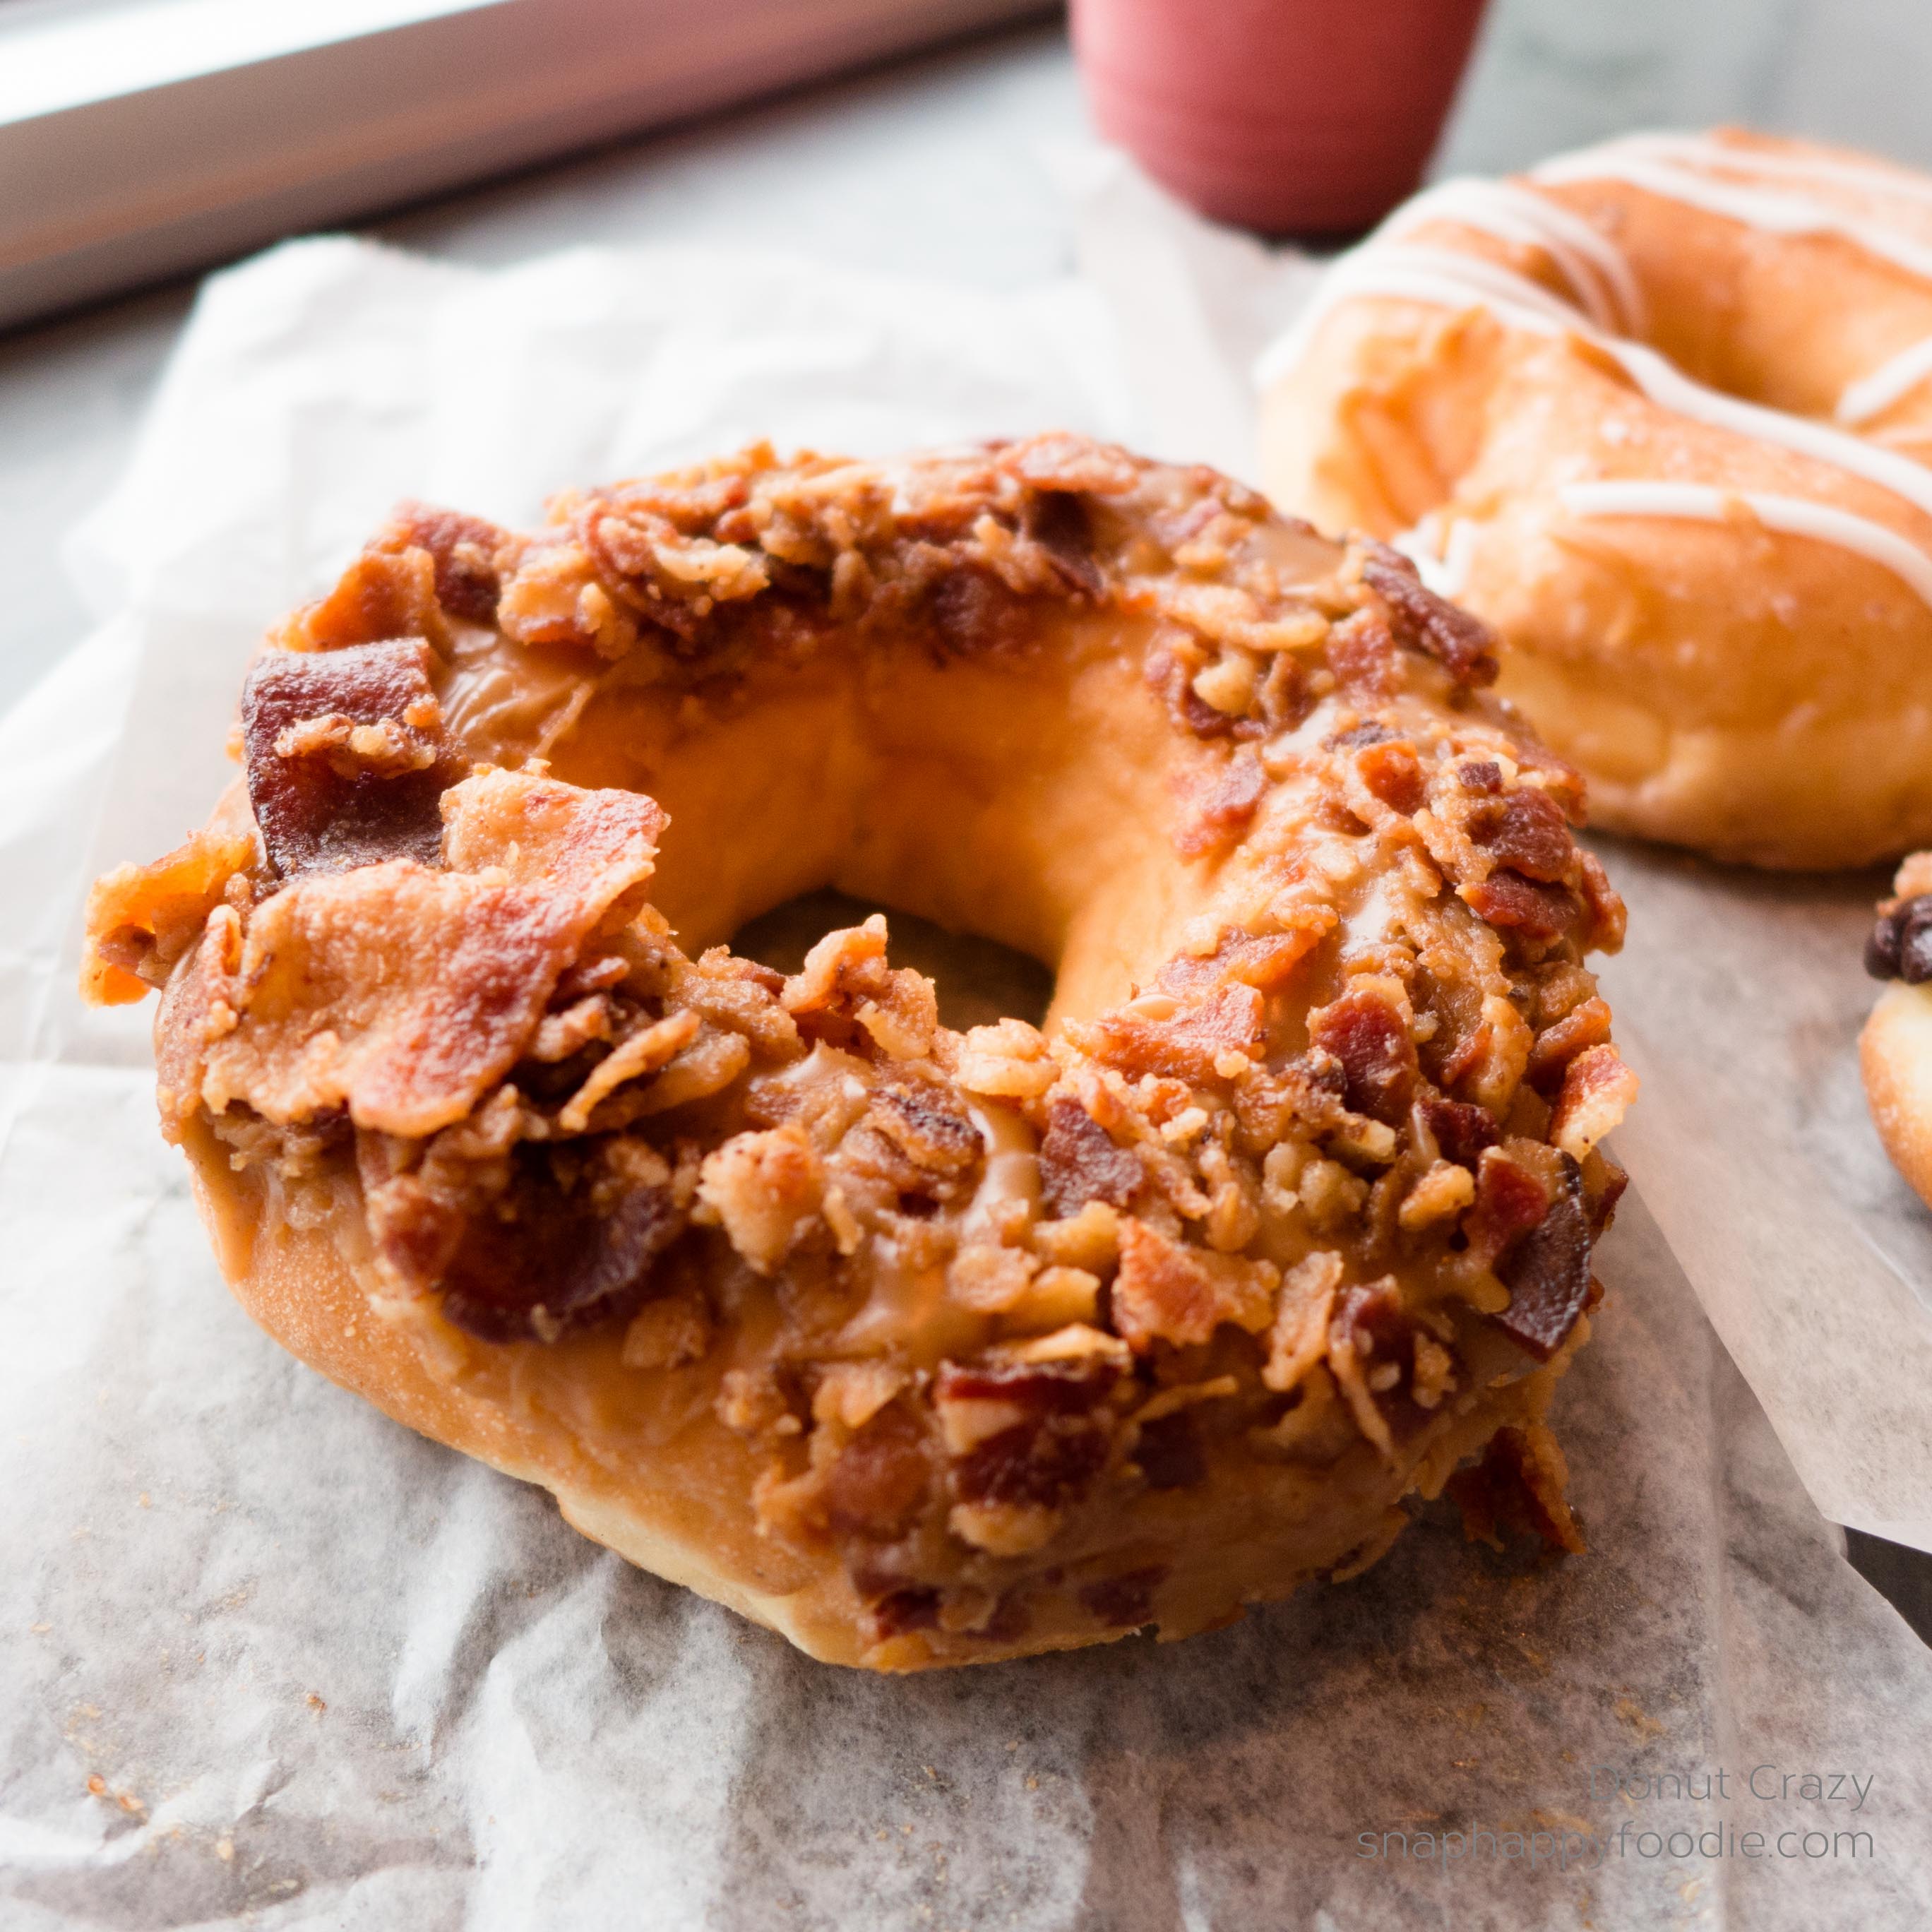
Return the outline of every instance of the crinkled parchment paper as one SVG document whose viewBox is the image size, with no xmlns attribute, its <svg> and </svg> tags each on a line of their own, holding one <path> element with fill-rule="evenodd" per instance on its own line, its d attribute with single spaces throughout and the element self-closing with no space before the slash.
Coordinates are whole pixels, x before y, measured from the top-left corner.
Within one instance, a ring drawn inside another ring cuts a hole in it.
<svg viewBox="0 0 1932 1932">
<path fill-rule="evenodd" d="M 1932 1809 L 1932 1658 L 1848 1565 L 1636 1195 L 1600 1258 L 1611 1295 L 1558 1407 L 1592 1553 L 1555 1565 L 1473 1549 L 1436 1513 L 1368 1575 L 1172 1648 L 1148 1642 L 904 1681 L 835 1671 L 578 1538 L 542 1496 L 412 1436 L 282 1354 L 229 1301 L 153 1116 L 142 1014 L 83 1015 L 70 993 L 79 890 L 96 866 L 162 850 L 200 819 L 224 772 L 220 748 L 244 659 L 266 620 L 322 586 L 394 497 L 410 494 L 526 519 L 548 490 L 764 435 L 860 450 L 1062 423 L 1190 454 L 1187 428 L 1089 286 L 1008 296 L 862 280 L 739 257 L 581 253 L 488 274 L 330 242 L 284 249 L 212 284 L 190 327 L 129 476 L 74 548 L 103 627 L 0 728 L 0 1922 L 8 1927 L 440 1927 L 1306 1928 L 1921 1928 L 1932 1919 L 1923 1822 Z M 1179 356 L 1214 376 L 1212 336 L 1183 253 L 1160 258 Z M 1624 979 L 1653 1053 L 1688 1051 L 1639 953 Z M 1840 1136 L 1851 1103 L 1829 1076 L 1781 1154 Z M 1885 1182 L 1853 1162 L 1826 1182 L 1862 1215 Z M 1710 1185 L 1776 1188 L 1713 1141 Z M 1675 878 L 1644 871 L 1639 914 L 1677 919 Z M 1849 1007 L 1824 1005 L 1809 1050 L 1830 1064 Z M 1223 383 L 1221 430 L 1192 451 L 1227 459 L 1240 405 Z M 1662 1173 L 1646 1174 L 1652 1207 L 1682 1221 Z M 1911 1222 L 1864 1216 L 1882 1246 Z"/>
</svg>

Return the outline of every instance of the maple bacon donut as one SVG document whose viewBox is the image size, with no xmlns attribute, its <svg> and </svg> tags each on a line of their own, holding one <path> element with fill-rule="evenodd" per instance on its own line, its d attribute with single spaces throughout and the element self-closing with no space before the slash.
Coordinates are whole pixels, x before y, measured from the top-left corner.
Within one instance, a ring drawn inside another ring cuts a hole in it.
<svg viewBox="0 0 1932 1932">
<path fill-rule="evenodd" d="M 1587 779 L 1598 823 L 1732 858 L 1781 867 L 1849 866 L 1932 842 L 1932 178 L 1833 148 L 1726 131 L 1708 136 L 1637 136 L 1552 161 L 1510 182 L 1455 181 L 1424 192 L 1330 272 L 1312 307 L 1263 365 L 1264 477 L 1277 503 L 1328 524 L 1364 528 L 1416 556 L 1430 583 L 1490 621 L 1502 638 L 1502 690 Z"/>
<path fill-rule="evenodd" d="M 559 502 L 548 528 L 519 536 L 452 513 L 406 509 L 326 596 L 270 637 L 242 694 L 243 777 L 178 852 L 101 880 L 90 903 L 87 991 L 109 1002 L 162 988 L 156 1046 L 164 1128 L 185 1150 L 224 1270 L 248 1312 L 300 1357 L 412 1426 L 554 1492 L 572 1522 L 639 1564 L 734 1606 L 824 1660 L 902 1670 L 1215 1625 L 1304 1580 L 1364 1568 L 1457 1469 L 1477 1528 L 1510 1516 L 1578 1547 L 1546 1409 L 1596 1297 L 1590 1254 L 1622 1184 L 1598 1144 L 1633 1095 L 1584 955 L 1620 939 L 1622 906 L 1572 832 L 1581 788 L 1482 688 L 1495 669 L 1487 634 L 1379 544 L 1329 542 L 1212 472 L 1160 467 L 1076 437 L 1053 437 L 879 464 L 742 456 Z M 1058 968 L 1047 1024 L 940 1025 L 932 982 L 892 963 L 884 918 L 827 934 L 789 976 L 729 950 L 746 918 L 826 884 L 1019 946 Z"/>
</svg>

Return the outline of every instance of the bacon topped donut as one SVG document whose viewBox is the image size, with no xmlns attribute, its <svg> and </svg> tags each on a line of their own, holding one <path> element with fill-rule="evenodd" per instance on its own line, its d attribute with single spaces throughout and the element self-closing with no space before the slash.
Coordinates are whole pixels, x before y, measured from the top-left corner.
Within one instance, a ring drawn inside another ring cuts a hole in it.
<svg viewBox="0 0 1932 1932">
<path fill-rule="evenodd" d="M 640 1564 L 734 1606 L 823 1658 L 898 1670 L 1081 1645 L 1151 1623 L 1179 1636 L 1374 1557 L 1462 1462 L 1485 1456 L 1472 1521 L 1514 1517 L 1578 1547 L 1544 1411 L 1596 1296 L 1590 1253 L 1622 1184 L 1598 1145 L 1632 1094 L 1583 955 L 1619 940 L 1622 906 L 1572 832 L 1581 788 L 1491 698 L 1490 637 L 1378 544 L 1325 541 L 1226 479 L 1062 436 L 881 464 L 742 456 L 564 500 L 534 535 L 411 508 L 257 656 L 241 706 L 246 777 L 181 850 L 100 880 L 91 901 L 88 989 L 110 1002 L 164 988 L 157 1036 L 164 1126 L 186 1149 L 224 1269 L 248 1312 L 304 1359 L 422 1431 L 554 1490 L 571 1522 Z M 890 962 L 884 919 L 826 934 L 789 976 L 728 950 L 747 916 L 826 883 L 1007 941 L 1058 966 L 1048 1024 L 940 1025 L 932 982 Z"/>
<path fill-rule="evenodd" d="M 1454 181 L 1424 192 L 1331 271 L 1312 308 L 1262 364 L 1268 487 L 1284 508 L 1377 534 L 1415 556 L 1430 583 L 1486 618 L 1502 638 L 1502 689 L 1588 780 L 1594 817 L 1608 826 L 1768 866 L 1856 864 L 1932 841 L 1932 178 L 1832 148 L 1728 131 L 1709 136 L 1637 136 L 1550 162 L 1511 182 Z"/>
</svg>

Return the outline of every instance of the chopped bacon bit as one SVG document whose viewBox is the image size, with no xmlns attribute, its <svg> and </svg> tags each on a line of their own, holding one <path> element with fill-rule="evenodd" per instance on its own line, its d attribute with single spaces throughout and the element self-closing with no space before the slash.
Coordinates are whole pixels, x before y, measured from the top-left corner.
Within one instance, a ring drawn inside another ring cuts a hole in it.
<svg viewBox="0 0 1932 1932">
<path fill-rule="evenodd" d="M 1326 647 L 1327 660 L 1342 690 L 1358 703 L 1381 703 L 1392 697 L 1401 681 L 1396 640 L 1390 627 L 1370 611 L 1359 610 L 1330 630 Z"/>
<path fill-rule="evenodd" d="M 1566 880 L 1576 850 L 1562 809 L 1546 793 L 1534 787 L 1522 786 L 1512 790 L 1471 813 L 1466 826 L 1473 842 L 1488 850 L 1497 863 L 1544 884 Z"/>
<path fill-rule="evenodd" d="M 1340 921 L 1333 907 L 1320 905 L 1298 910 L 1288 929 L 1274 934 L 1256 934 L 1233 928 L 1222 932 L 1214 953 L 1204 958 L 1181 952 L 1163 967 L 1157 980 L 1161 989 L 1178 994 L 1200 994 L 1226 984 L 1244 984 L 1271 993 L 1284 987 L 1300 962 Z"/>
<path fill-rule="evenodd" d="M 824 1498 L 827 1523 L 834 1531 L 859 1534 L 882 1540 L 902 1529 L 927 1492 L 932 1472 L 926 1433 L 905 1403 L 892 1402 L 877 1413 L 839 1452 L 824 1474 Z"/>
<path fill-rule="evenodd" d="M 1498 1276 L 1512 1291 L 1510 1306 L 1492 1318 L 1496 1324 L 1538 1360 L 1550 1360 L 1568 1336 L 1591 1295 L 1590 1228 L 1583 1202 L 1580 1173 L 1576 1162 L 1565 1154 L 1559 1192 L 1546 1210 L 1498 1266 Z"/>
<path fill-rule="evenodd" d="M 1565 1070 L 1580 1052 L 1608 1040 L 1612 1021 L 1612 1012 L 1606 1002 L 1594 995 L 1582 1001 L 1538 1036 L 1530 1054 L 1527 1072 L 1528 1082 L 1546 1098 L 1553 1096 L 1563 1083 Z"/>
<path fill-rule="evenodd" d="M 1621 949 L 1626 932 L 1628 911 L 1619 895 L 1612 888 L 1602 866 L 1594 854 L 1579 847 L 1577 854 L 1580 870 L 1580 885 L 1588 918 L 1587 930 L 1578 938 L 1580 947 L 1613 954 Z"/>
<path fill-rule="evenodd" d="M 1054 1101 L 1048 1108 L 1048 1124 L 1039 1151 L 1043 1207 L 1056 1220 L 1071 1218 L 1090 1202 L 1098 1201 L 1117 1208 L 1126 1206 L 1145 1178 L 1140 1160 L 1131 1150 L 1119 1147 L 1078 1101 L 1064 1097 Z"/>
<path fill-rule="evenodd" d="M 717 1216 L 734 1250 L 756 1273 L 769 1275 L 818 1222 L 826 1185 L 822 1164 L 809 1136 L 795 1125 L 784 1125 L 763 1132 L 747 1132 L 734 1136 L 706 1157 L 701 1171 L 698 1196 Z"/>
<path fill-rule="evenodd" d="M 1524 1430 L 1505 1425 L 1492 1438 L 1479 1465 L 1455 1473 L 1445 1487 L 1460 1510 L 1466 1538 L 1502 1550 L 1506 1534 L 1533 1534 L 1550 1550 L 1580 1555 L 1586 1545 L 1564 1495 L 1568 1475 L 1560 1449 L 1546 1425 L 1534 1423 Z"/>
<path fill-rule="evenodd" d="M 1393 1126 L 1406 1119 L 1418 1075 L 1417 1054 L 1408 1027 L 1387 1001 L 1371 992 L 1348 993 L 1310 1016 L 1309 1032 L 1311 1046 L 1333 1055 L 1344 1070 L 1346 1104 L 1351 1111 Z"/>
<path fill-rule="evenodd" d="M 1136 1353 L 1144 1352 L 1158 1340 L 1179 1346 L 1207 1342 L 1224 1322 L 1253 1333 L 1266 1328 L 1273 1317 L 1273 1295 L 1280 1276 L 1274 1264 L 1195 1249 L 1171 1238 L 1141 1220 L 1130 1219 L 1121 1227 L 1120 1270 L 1112 1289 L 1113 1326 Z"/>
<path fill-rule="evenodd" d="M 1615 1047 L 1606 1043 L 1589 1047 L 1568 1064 L 1548 1128 L 1551 1144 L 1580 1162 L 1604 1136 L 1616 1128 L 1636 1097 L 1639 1084 L 1634 1073 L 1623 1063 Z"/>
<path fill-rule="evenodd" d="M 1032 487 L 1042 491 L 1115 496 L 1131 493 L 1139 481 L 1138 464 L 1122 448 L 1064 431 L 1048 431 L 1019 440 L 1003 452 L 1005 465 Z"/>
<path fill-rule="evenodd" d="M 1586 1168 L 1586 1199 L 1593 1240 L 1601 1237 L 1610 1225 L 1617 1206 L 1628 1185 L 1628 1173 L 1598 1149 L 1594 1160 Z"/>
<path fill-rule="evenodd" d="M 1106 589 L 1105 578 L 1094 555 L 1094 536 L 1090 512 L 1082 496 L 1063 489 L 1042 489 L 1029 496 L 1022 518 L 1024 532 L 1048 554 L 1070 593 L 1079 597 L 1098 598 Z"/>
<path fill-rule="evenodd" d="M 444 1312 L 454 1323 L 488 1340 L 545 1339 L 627 1316 L 645 1297 L 655 1264 L 680 1234 L 684 1223 L 668 1188 L 646 1186 L 629 1188 L 608 1210 L 592 1204 L 586 1184 L 567 1192 L 550 1175 L 537 1151 L 520 1150 L 518 1176 L 494 1212 L 470 1221 L 441 1280 Z"/>
<path fill-rule="evenodd" d="M 1362 566 L 1363 580 L 1384 599 L 1402 644 L 1436 657 L 1459 684 L 1482 686 L 1493 682 L 1498 673 L 1496 638 L 1483 621 L 1425 588 L 1412 561 L 1379 543 L 1372 546 Z"/>
<path fill-rule="evenodd" d="M 1069 1040 L 1097 1058 L 1136 1078 L 1148 1073 L 1167 1075 L 1204 1084 L 1228 1077 L 1220 1069 L 1226 1056 L 1258 1058 L 1267 1042 L 1266 1006 L 1261 994 L 1250 986 L 1226 986 L 1209 1000 L 1165 1020 L 1149 1020 L 1124 1007 L 1114 1010 L 1091 1022 L 1068 1022 L 1065 1030 Z"/>
<path fill-rule="evenodd" d="M 402 639 L 313 652 L 268 651 L 256 661 L 244 687 L 242 710 L 250 799 L 272 862 L 286 878 L 314 872 L 340 872 L 399 857 L 436 864 L 442 848 L 441 793 L 461 774 L 436 728 L 416 721 L 438 716 L 430 675 L 434 654 L 420 639 Z M 337 718 L 351 728 L 385 726 L 427 755 L 421 766 L 381 760 L 346 770 L 320 739 L 304 754 L 302 726 Z"/>
<path fill-rule="evenodd" d="M 1550 1206 L 1550 1193 L 1540 1177 L 1499 1148 L 1490 1147 L 1481 1154 L 1477 1172 L 1477 1193 L 1474 1204 L 1464 1216 L 1461 1225 L 1473 1252 L 1491 1266 L 1513 1240 L 1542 1221 Z"/>
<path fill-rule="evenodd" d="M 286 636 L 294 649 L 328 652 L 340 648 L 396 640 L 424 640 L 440 644 L 446 635 L 436 597 L 435 561 L 425 550 L 411 547 L 394 550 L 371 546 L 356 558 L 328 596 L 301 614 Z"/>
<path fill-rule="evenodd" d="M 868 1121 L 898 1147 L 913 1166 L 927 1174 L 954 1176 L 978 1163 L 984 1151 L 984 1140 L 969 1111 L 950 1083 L 906 1076 L 874 1088 Z"/>
<path fill-rule="evenodd" d="M 1414 748 L 1406 741 L 1398 740 L 1366 748 L 1357 756 L 1357 766 L 1368 790 L 1394 812 L 1412 817 L 1424 804 L 1427 788 Z"/>
<path fill-rule="evenodd" d="M 1269 788 L 1266 774 L 1251 750 L 1243 749 L 1222 766 L 1196 796 L 1193 807 L 1174 838 L 1175 848 L 1184 857 L 1195 858 L 1217 852 L 1244 833 Z"/>
<path fill-rule="evenodd" d="M 1100 1622 L 1114 1628 L 1138 1628 L 1151 1620 L 1153 1593 L 1168 1574 L 1166 1566 L 1154 1566 L 1136 1570 L 1086 1585 L 1079 1592 L 1080 1601 Z"/>
<path fill-rule="evenodd" d="M 90 890 L 86 909 L 87 947 L 81 974 L 81 991 L 92 1004 L 124 1004 L 139 1000 L 166 977 L 166 970 L 194 944 L 232 877 L 255 862 L 254 840 L 238 832 L 212 829 L 194 834 L 176 850 L 146 866 L 123 865 L 97 880 Z"/>
<path fill-rule="evenodd" d="M 1580 909 L 1574 896 L 1562 886 L 1535 884 L 1510 871 L 1499 870 L 1483 881 L 1459 888 L 1460 895 L 1490 926 L 1518 933 L 1532 942 L 1546 943 L 1560 938 L 1576 921 Z"/>
<path fill-rule="evenodd" d="M 1421 1102 L 1425 1120 L 1444 1157 L 1474 1170 L 1484 1150 L 1496 1144 L 1502 1135 L 1492 1117 L 1482 1108 L 1446 1099 L 1430 1098 Z"/>
<path fill-rule="evenodd" d="M 1110 1438 L 1101 1410 L 1118 1377 L 1117 1368 L 1103 1358 L 1066 1362 L 942 1364 L 935 1384 L 935 1404 L 946 1428 L 948 1408 L 987 1404 L 1002 1426 L 977 1436 L 952 1456 L 950 1466 L 952 1490 L 964 1502 L 1060 1507 L 1084 1491 L 1106 1462 Z"/>
<path fill-rule="evenodd" d="M 464 514 L 412 502 L 399 506 L 386 538 L 400 548 L 415 547 L 428 553 L 433 561 L 435 596 L 445 612 L 469 621 L 488 624 L 494 619 L 500 585 L 494 558 L 508 534 L 497 526 Z"/>
<path fill-rule="evenodd" d="M 1419 1330 L 1404 1306 L 1399 1289 L 1391 1276 L 1343 1288 L 1336 1300 L 1329 1328 L 1329 1365 L 1364 1433 L 1387 1455 L 1427 1423 L 1432 1411 L 1416 1400 L 1416 1353 Z M 1393 1367 L 1397 1373 L 1386 1381 L 1382 1372 Z M 1445 1350 L 1451 1368 L 1454 1362 L 1454 1352 Z"/>
</svg>

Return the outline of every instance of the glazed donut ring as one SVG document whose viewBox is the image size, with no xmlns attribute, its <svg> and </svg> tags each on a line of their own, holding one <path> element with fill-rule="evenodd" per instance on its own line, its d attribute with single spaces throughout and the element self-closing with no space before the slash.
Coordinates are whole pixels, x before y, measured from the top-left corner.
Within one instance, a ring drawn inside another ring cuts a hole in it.
<svg viewBox="0 0 1932 1932">
<path fill-rule="evenodd" d="M 1919 460 L 1932 451 L 1932 178 L 1809 144 L 1726 132 L 1707 137 L 1638 136 L 1552 162 L 1511 182 L 1454 182 L 1424 193 L 1333 271 L 1312 310 L 1264 363 L 1264 476 L 1277 503 L 1326 524 L 1362 527 L 1416 554 L 1431 582 L 1488 620 L 1503 640 L 1502 689 L 1589 782 L 1594 819 L 1604 825 L 1771 866 L 1858 864 L 1932 840 L 1932 476 Z"/>
<path fill-rule="evenodd" d="M 1073 438 L 874 464 L 743 457 L 560 502 L 550 529 L 521 537 L 448 513 L 409 510 L 257 657 L 242 706 L 248 775 L 187 847 L 96 886 L 87 988 L 109 1001 L 166 986 L 156 1036 L 164 1125 L 184 1147 L 225 1271 L 246 1310 L 302 1358 L 415 1428 L 554 1491 L 570 1521 L 638 1562 L 740 1609 L 821 1658 L 898 1670 L 1076 1646 L 1151 1622 L 1178 1636 L 1372 1558 L 1462 1460 L 1488 1453 L 1468 1503 L 1478 1528 L 1508 1510 L 1576 1547 L 1544 1408 L 1587 1326 L 1591 1250 L 1622 1183 L 1597 1144 L 1632 1095 L 1582 954 L 1619 938 L 1622 908 L 1568 827 L 1579 788 L 1478 687 L 1492 671 L 1486 635 L 1380 547 L 1330 544 L 1210 472 L 1166 470 Z M 723 944 L 748 915 L 827 882 L 1005 940 L 1058 964 L 1049 1026 L 940 1027 L 932 982 L 890 964 L 884 920 L 827 935 L 788 978 Z"/>
</svg>

